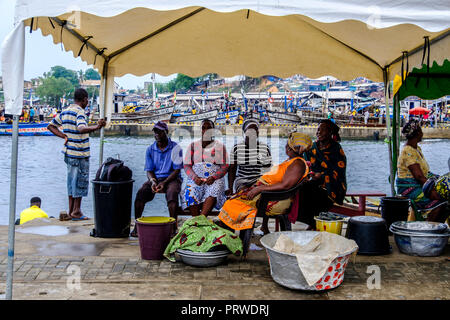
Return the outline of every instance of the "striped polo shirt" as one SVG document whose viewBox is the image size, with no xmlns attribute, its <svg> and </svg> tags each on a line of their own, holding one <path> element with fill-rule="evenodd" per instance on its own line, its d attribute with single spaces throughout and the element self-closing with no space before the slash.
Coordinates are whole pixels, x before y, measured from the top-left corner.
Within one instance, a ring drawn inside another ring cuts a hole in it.
<svg viewBox="0 0 450 320">
<path fill-rule="evenodd" d="M 84 126 L 87 126 L 85 111 L 79 106 L 75 104 L 72 104 L 67 107 L 52 120 L 51 124 L 60 127 L 62 126 L 63 131 L 68 137 L 68 144 L 63 148 L 62 152 L 70 158 L 86 158 L 90 157 L 89 133 L 80 133 L 79 129 Z"/>
<path fill-rule="evenodd" d="M 272 159 L 269 147 L 265 144 L 258 141 L 257 145 L 253 147 L 247 146 L 244 142 L 236 144 L 233 148 L 230 157 L 231 162 L 237 165 L 237 170 L 235 184 L 236 191 L 243 186 L 248 186 L 254 184 L 263 174 L 269 170 L 272 164 Z"/>
</svg>

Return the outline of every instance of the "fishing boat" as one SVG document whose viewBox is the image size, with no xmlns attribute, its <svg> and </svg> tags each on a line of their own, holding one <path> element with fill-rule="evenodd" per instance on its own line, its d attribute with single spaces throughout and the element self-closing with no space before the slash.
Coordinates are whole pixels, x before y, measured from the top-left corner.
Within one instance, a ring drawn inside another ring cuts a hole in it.
<svg viewBox="0 0 450 320">
<path fill-rule="evenodd" d="M 191 122 L 202 121 L 206 119 L 210 120 L 215 121 L 216 118 L 218 114 L 218 109 L 213 109 L 215 110 L 206 111 L 194 114 L 182 114 L 184 113 L 178 114 L 172 113 L 172 115 L 170 119 L 170 123 Z"/>
<path fill-rule="evenodd" d="M 125 121 L 129 122 L 138 121 L 152 122 L 165 121 L 169 121 L 174 111 L 174 106 L 165 107 L 149 110 L 145 110 L 137 112 L 129 113 L 117 113 L 112 115 L 112 121 Z"/>
<path fill-rule="evenodd" d="M 295 113 L 287 112 L 271 111 L 267 111 L 268 117 L 270 122 L 276 124 L 299 124 L 301 121 L 300 117 Z"/>
<path fill-rule="evenodd" d="M 229 111 L 219 112 L 217 117 L 215 121 L 218 124 L 226 124 L 228 119 L 228 125 L 229 124 L 236 124 L 238 120 L 239 116 L 239 110 L 233 110 Z M 228 118 L 227 117 L 228 114 Z"/>
<path fill-rule="evenodd" d="M 40 123 L 19 123 L 19 136 L 51 136 L 53 135 L 49 130 L 48 132 L 47 127 L 49 123 L 42 122 Z M 0 123 L 0 135 L 12 135 L 12 124 L 2 123 Z"/>
</svg>

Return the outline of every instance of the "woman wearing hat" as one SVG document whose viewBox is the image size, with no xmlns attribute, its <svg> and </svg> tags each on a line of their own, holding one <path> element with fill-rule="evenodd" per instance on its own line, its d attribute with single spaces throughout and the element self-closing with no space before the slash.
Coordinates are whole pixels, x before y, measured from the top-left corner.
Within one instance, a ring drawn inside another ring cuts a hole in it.
<svg viewBox="0 0 450 320">
<path fill-rule="evenodd" d="M 412 119 L 402 128 L 402 134 L 406 137 L 407 141 L 398 160 L 396 184 L 398 194 L 409 198 L 413 202 L 413 206 L 422 213 L 416 212 L 416 220 L 441 221 L 445 221 L 444 216 L 444 209 L 446 202 L 441 200 L 435 190 L 431 189 L 427 197 L 423 192 L 423 187 L 428 178 L 437 178 L 437 176 L 430 172 L 428 164 L 418 143 L 422 141 L 423 133 L 418 120 Z"/>
<path fill-rule="evenodd" d="M 306 184 L 299 196 L 299 221 L 306 223 L 312 227 L 315 226 L 314 217 L 321 212 L 329 210 L 334 203 L 342 204 L 347 190 L 346 177 L 346 167 L 347 165 L 346 156 L 340 144 L 339 128 L 332 120 L 321 120 L 316 133 L 317 139 L 313 144 L 311 149 L 303 155 L 305 159 L 310 162 L 310 167 L 312 180 Z"/>
<path fill-rule="evenodd" d="M 226 201 L 219 214 L 219 219 L 227 226 L 235 230 L 242 230 L 252 228 L 254 223 L 257 211 L 257 202 L 262 191 L 278 191 L 287 190 L 293 187 L 299 183 L 308 175 L 309 171 L 307 164 L 301 155 L 311 147 L 312 141 L 309 136 L 301 133 L 291 133 L 285 148 L 288 159 L 280 164 L 275 166 L 268 172 L 261 176 L 256 183 L 251 186 L 242 189 Z M 291 199 L 279 201 L 270 201 L 267 208 L 266 215 L 277 215 L 286 213 L 291 205 Z"/>
</svg>

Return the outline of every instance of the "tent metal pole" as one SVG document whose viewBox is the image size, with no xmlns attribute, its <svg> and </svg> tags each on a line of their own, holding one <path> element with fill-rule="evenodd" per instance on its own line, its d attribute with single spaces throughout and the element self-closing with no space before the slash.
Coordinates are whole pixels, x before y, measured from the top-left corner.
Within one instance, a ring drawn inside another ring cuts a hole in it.
<svg viewBox="0 0 450 320">
<path fill-rule="evenodd" d="M 384 76 L 385 92 L 385 98 L 386 120 L 386 124 L 387 136 L 389 152 L 389 175 L 390 179 L 389 179 L 391 186 L 391 195 L 395 197 L 395 189 L 394 185 L 395 185 L 394 179 L 392 157 L 392 149 L 391 126 L 390 120 L 389 97 L 389 82 L 388 69 L 384 67 L 383 72 Z"/>
<path fill-rule="evenodd" d="M 107 101 L 108 88 L 107 87 L 108 79 L 107 81 L 108 73 L 108 60 L 105 60 L 103 68 L 102 81 L 102 104 L 100 107 L 100 111 L 99 118 L 101 119 L 105 117 L 105 108 Z M 104 140 L 104 128 L 103 126 L 100 130 L 100 134 L 99 155 L 99 166 L 101 166 L 103 162 Z"/>
<path fill-rule="evenodd" d="M 18 150 L 18 136 L 19 116 L 14 114 L 13 119 L 12 146 L 11 161 L 11 169 L 10 192 L 10 203 L 9 218 L 8 241 L 8 258 L 7 273 L 6 294 L 5 296 L 6 300 L 12 300 L 13 279 L 14 263 L 14 254 L 15 232 L 15 216 L 16 206 L 17 172 Z"/>
</svg>

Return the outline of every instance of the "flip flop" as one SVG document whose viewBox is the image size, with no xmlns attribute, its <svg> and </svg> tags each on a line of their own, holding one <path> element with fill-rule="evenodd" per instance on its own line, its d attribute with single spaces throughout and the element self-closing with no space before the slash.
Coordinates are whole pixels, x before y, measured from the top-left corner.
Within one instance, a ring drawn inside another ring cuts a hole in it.
<svg viewBox="0 0 450 320">
<path fill-rule="evenodd" d="M 80 217 L 76 218 L 72 218 L 72 221 L 77 221 L 90 220 L 90 218 L 86 217 L 88 216 L 83 215 Z"/>
</svg>

